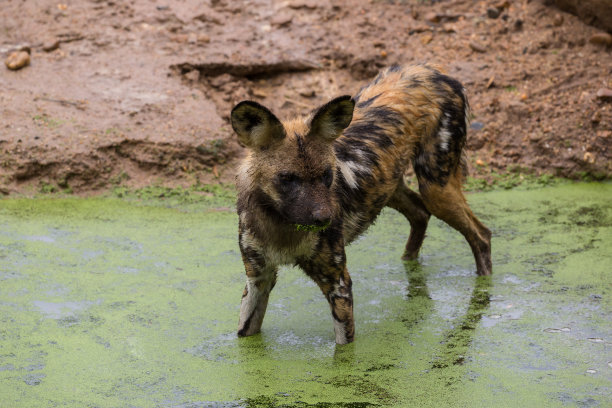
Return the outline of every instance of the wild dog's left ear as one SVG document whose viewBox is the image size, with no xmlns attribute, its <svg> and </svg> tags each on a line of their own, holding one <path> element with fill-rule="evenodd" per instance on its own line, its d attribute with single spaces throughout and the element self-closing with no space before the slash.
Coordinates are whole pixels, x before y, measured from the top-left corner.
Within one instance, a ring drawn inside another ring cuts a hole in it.
<svg viewBox="0 0 612 408">
<path fill-rule="evenodd" d="M 348 127 L 352 119 L 355 103 L 350 96 L 346 95 L 334 99 L 321 107 L 315 112 L 310 125 L 311 128 L 309 133 L 314 136 L 321 137 L 330 141 L 336 139 L 346 127 Z"/>
</svg>

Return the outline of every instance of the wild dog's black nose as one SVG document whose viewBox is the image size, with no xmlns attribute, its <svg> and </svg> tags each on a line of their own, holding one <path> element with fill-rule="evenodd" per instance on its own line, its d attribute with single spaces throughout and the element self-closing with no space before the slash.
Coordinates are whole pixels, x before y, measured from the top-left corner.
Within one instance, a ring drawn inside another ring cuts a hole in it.
<svg viewBox="0 0 612 408">
<path fill-rule="evenodd" d="M 332 214 L 329 208 L 318 208 L 313 211 L 311 215 L 311 222 L 310 220 L 311 225 L 322 226 L 326 225 L 330 223 Z"/>
</svg>

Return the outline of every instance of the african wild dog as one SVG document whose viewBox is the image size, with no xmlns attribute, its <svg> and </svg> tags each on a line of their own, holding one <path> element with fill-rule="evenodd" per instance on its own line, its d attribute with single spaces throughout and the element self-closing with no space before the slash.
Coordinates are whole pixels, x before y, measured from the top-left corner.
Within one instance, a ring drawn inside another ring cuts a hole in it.
<svg viewBox="0 0 612 408">
<path fill-rule="evenodd" d="M 239 243 L 247 277 L 241 303 L 238 336 L 249 336 L 260 331 L 270 293 L 276 282 L 277 267 L 282 264 L 297 264 L 317 283 L 330 304 L 334 322 L 336 344 L 353 342 L 354 330 L 351 278 L 346 268 L 345 246 L 365 231 L 386 205 L 393 208 L 408 218 L 411 228 L 403 259 L 417 259 L 431 213 L 463 234 L 473 250 L 478 275 L 491 275 L 490 241 L 491 233 L 474 215 L 468 206 L 461 190 L 466 165 L 463 157 L 469 110 L 464 87 L 429 64 L 413 66 L 393 66 L 383 71 L 353 97 L 343 96 L 330 101 L 309 115 L 281 123 L 268 109 L 255 102 L 243 101 L 231 111 L 231 124 L 241 142 L 250 150 L 237 175 L 239 227 Z M 411 161 L 418 181 L 420 194 L 409 189 L 404 180 L 404 172 Z"/>
</svg>

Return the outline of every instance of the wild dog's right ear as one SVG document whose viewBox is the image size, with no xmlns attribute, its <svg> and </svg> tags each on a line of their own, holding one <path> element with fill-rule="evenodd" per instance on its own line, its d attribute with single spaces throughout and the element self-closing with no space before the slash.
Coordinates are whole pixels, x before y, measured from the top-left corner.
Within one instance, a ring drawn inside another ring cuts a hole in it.
<svg viewBox="0 0 612 408">
<path fill-rule="evenodd" d="M 266 148 L 275 141 L 282 140 L 286 134 L 283 125 L 270 110 L 256 102 L 250 101 L 242 101 L 235 106 L 231 113 L 231 123 L 232 127 L 238 136 L 239 141 L 244 145 L 251 148 Z"/>
</svg>

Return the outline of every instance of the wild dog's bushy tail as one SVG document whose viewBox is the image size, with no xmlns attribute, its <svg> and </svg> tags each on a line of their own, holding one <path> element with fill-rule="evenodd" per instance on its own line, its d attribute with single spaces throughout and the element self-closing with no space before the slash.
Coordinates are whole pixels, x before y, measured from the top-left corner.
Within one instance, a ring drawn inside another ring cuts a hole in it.
<svg viewBox="0 0 612 408">
<path fill-rule="evenodd" d="M 465 179 L 468 170 L 467 161 L 464 150 L 470 117 L 470 109 L 465 89 L 460 82 L 440 72 L 436 69 L 431 68 L 432 72 L 430 85 L 438 103 L 440 115 L 436 126 L 431 134 L 422 136 L 421 140 L 415 146 L 414 170 L 419 179 L 429 183 L 433 183 L 443 186 L 447 183 L 450 176 L 458 172 Z"/>
</svg>

